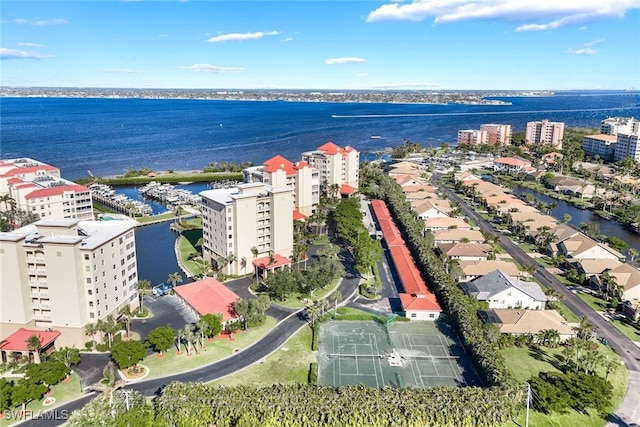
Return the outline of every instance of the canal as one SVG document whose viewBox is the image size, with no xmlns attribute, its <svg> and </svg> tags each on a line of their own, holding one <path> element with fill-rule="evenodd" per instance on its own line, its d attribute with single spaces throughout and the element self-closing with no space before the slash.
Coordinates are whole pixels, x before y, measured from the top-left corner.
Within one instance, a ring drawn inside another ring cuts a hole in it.
<svg viewBox="0 0 640 427">
<path fill-rule="evenodd" d="M 570 224 L 580 231 L 580 224 L 584 222 L 592 222 L 599 225 L 601 233 L 606 236 L 613 236 L 623 240 L 629 245 L 629 248 L 634 248 L 640 251 L 640 234 L 628 229 L 616 221 L 604 219 L 595 214 L 590 210 L 582 210 L 565 201 L 553 198 L 538 192 L 534 190 L 516 185 L 512 191 L 515 195 L 519 196 L 526 193 L 532 194 L 538 199 L 547 203 L 556 202 L 557 208 L 551 211 L 549 214 L 561 222 L 565 213 L 571 216 Z M 626 253 L 626 250 L 622 252 Z"/>
</svg>

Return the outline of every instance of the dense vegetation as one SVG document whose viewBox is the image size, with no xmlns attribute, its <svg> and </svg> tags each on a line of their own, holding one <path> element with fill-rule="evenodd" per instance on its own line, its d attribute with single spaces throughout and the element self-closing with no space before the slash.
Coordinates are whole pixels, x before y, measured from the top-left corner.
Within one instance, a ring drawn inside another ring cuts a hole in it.
<svg viewBox="0 0 640 427">
<path fill-rule="evenodd" d="M 411 251 L 417 264 L 426 278 L 429 287 L 434 292 L 452 321 L 461 334 L 464 345 L 472 356 L 477 370 L 486 386 L 502 386 L 510 384 L 512 380 L 497 346 L 491 344 L 487 338 L 487 332 L 476 313 L 476 307 L 458 286 L 456 282 L 434 250 L 433 241 L 429 234 L 425 235 L 420 221 L 415 217 L 410 204 L 406 199 L 398 184 L 379 169 L 370 165 L 365 165 L 361 170 L 362 191 L 372 196 L 385 200 L 405 238 L 408 247 Z"/>
</svg>

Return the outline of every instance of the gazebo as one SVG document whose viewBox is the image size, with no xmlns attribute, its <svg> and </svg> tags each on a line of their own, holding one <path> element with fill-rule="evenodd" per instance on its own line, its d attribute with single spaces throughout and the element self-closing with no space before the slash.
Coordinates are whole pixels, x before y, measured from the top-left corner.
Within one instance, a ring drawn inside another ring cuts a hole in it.
<svg viewBox="0 0 640 427">
<path fill-rule="evenodd" d="M 61 333 L 59 331 L 51 330 L 44 331 L 38 330 L 32 330 L 21 328 L 0 342 L 0 356 L 2 363 L 7 363 L 9 359 L 9 354 L 13 352 L 18 352 L 31 358 L 34 352 L 33 350 L 28 348 L 27 340 L 33 335 L 37 336 L 40 342 L 39 352 L 49 354 L 55 350 L 55 341 Z M 35 356 L 33 360 L 38 360 Z"/>
<path fill-rule="evenodd" d="M 268 272 L 271 272 L 283 268 L 287 265 L 291 265 L 291 260 L 285 257 L 278 254 L 273 255 L 255 259 L 252 263 L 254 267 L 254 271 L 261 277 L 263 278 L 267 277 Z"/>
</svg>

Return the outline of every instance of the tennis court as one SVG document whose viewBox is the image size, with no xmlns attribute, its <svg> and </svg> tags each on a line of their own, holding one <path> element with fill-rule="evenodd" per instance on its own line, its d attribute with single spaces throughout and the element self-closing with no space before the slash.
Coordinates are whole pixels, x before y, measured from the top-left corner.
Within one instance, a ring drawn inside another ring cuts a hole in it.
<svg viewBox="0 0 640 427">
<path fill-rule="evenodd" d="M 372 321 L 330 321 L 320 325 L 318 361 L 318 380 L 320 384 L 338 386 L 362 384 L 373 387 L 404 387 L 427 388 L 440 385 L 448 386 L 480 385 L 479 380 L 470 360 L 446 323 L 425 321 L 403 322 L 392 322 L 388 330 L 382 325 Z"/>
</svg>

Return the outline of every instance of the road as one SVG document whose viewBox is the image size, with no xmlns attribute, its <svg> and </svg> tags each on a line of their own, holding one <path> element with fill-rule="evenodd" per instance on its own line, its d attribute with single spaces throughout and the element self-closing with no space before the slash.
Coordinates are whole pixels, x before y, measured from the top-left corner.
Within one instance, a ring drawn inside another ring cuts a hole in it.
<svg viewBox="0 0 640 427">
<path fill-rule="evenodd" d="M 279 320 L 278 324 L 256 343 L 224 359 L 189 371 L 158 378 L 131 383 L 125 388 L 138 391 L 147 396 L 152 396 L 158 393 L 166 385 L 173 381 L 186 382 L 200 382 L 205 383 L 221 378 L 248 367 L 274 352 L 280 347 L 293 335 L 309 323 L 304 308 L 296 311 L 280 307 L 274 304 L 267 310 L 267 314 Z M 66 419 L 55 420 L 49 418 L 63 418 L 64 410 L 68 414 L 80 409 L 96 396 L 93 392 L 78 399 L 46 412 L 50 415 L 44 419 L 28 420 L 18 424 L 22 427 L 44 427 L 64 425 Z M 356 294 L 360 279 L 355 269 L 355 261 L 349 252 L 343 249 L 338 256 L 344 264 L 346 273 L 337 288 L 343 297 L 340 304 L 346 304 Z"/>
<path fill-rule="evenodd" d="M 439 186 L 451 201 L 457 202 L 465 215 L 476 223 L 482 231 L 490 232 L 498 236 L 499 243 L 505 251 L 523 266 L 535 266 L 536 270 L 531 274 L 546 287 L 555 289 L 562 295 L 564 304 L 574 313 L 579 316 L 585 316 L 588 321 L 597 328 L 598 335 L 607 340 L 609 345 L 617 352 L 626 365 L 629 375 L 629 383 L 626 395 L 621 405 L 613 416 L 608 426 L 631 426 L 640 425 L 640 348 L 590 307 L 545 269 L 539 266 L 537 262 L 525 252 L 510 239 L 506 237 L 490 223 L 486 220 L 450 189 L 438 184 L 440 176 L 433 174 L 432 183 Z"/>
</svg>

